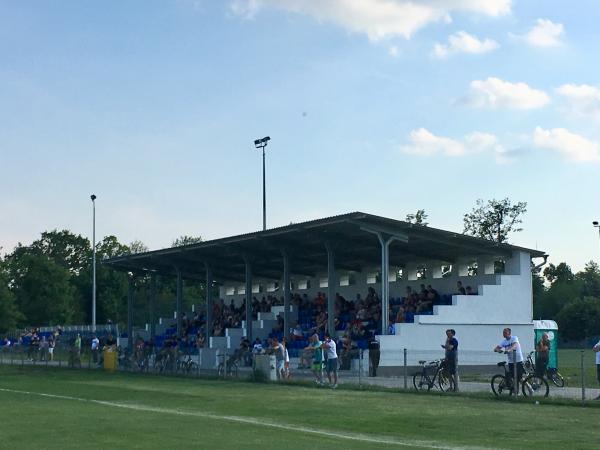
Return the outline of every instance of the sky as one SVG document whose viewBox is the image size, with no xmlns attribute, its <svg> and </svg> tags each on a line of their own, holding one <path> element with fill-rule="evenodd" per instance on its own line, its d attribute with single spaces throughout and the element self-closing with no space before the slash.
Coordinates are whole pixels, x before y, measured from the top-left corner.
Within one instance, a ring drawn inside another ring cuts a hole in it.
<svg viewBox="0 0 600 450">
<path fill-rule="evenodd" d="M 459 232 L 463 231 L 463 215 L 474 207 L 477 199 L 505 198 L 528 203 L 522 232 L 512 235 L 511 243 L 548 252 L 552 263 L 567 262 L 575 271 L 600 258 L 600 238 L 591 221 L 600 219 L 600 32 L 597 26 L 600 4 L 593 0 L 421 0 L 238 0 L 20 1 L 0 0 L 0 246 L 5 254 L 19 242 L 28 245 L 45 230 L 66 229 L 92 238 L 92 193 L 96 194 L 96 236 L 115 235 L 124 244 L 139 239 L 151 249 L 164 248 L 182 234 L 212 239 L 262 229 L 262 164 L 252 141 L 267 135 L 267 224 L 268 228 L 357 210 L 402 220 L 418 209 L 426 209 L 430 226 Z"/>
</svg>

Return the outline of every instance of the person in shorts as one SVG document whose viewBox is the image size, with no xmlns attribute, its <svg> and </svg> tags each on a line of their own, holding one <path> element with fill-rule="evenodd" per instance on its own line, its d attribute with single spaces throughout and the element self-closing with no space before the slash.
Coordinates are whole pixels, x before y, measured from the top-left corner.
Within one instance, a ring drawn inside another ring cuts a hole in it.
<svg viewBox="0 0 600 450">
<path fill-rule="evenodd" d="M 323 383 L 323 351 L 321 347 L 322 343 L 319 339 L 319 337 L 316 333 L 309 337 L 309 345 L 304 350 L 312 353 L 312 360 L 311 369 L 315 377 L 315 382 L 320 385 L 324 384 Z"/>
<path fill-rule="evenodd" d="M 277 337 L 272 338 L 272 349 L 274 354 L 276 358 L 276 370 L 278 379 L 283 379 L 285 376 L 285 348 L 279 341 Z"/>
<path fill-rule="evenodd" d="M 321 346 L 326 354 L 326 369 L 329 382 L 332 389 L 336 389 L 338 384 L 338 358 L 336 348 L 336 344 L 329 333 L 325 333 L 325 339 Z"/>
<path fill-rule="evenodd" d="M 457 383 L 456 369 L 457 359 L 458 345 L 458 341 L 455 337 L 455 329 L 447 329 L 446 332 L 446 342 L 442 346 L 445 350 L 445 357 L 444 362 L 446 367 L 446 371 L 450 374 L 452 384 L 452 388 L 455 392 L 458 390 Z"/>
<path fill-rule="evenodd" d="M 515 363 L 517 370 L 517 377 L 519 381 L 524 373 L 523 357 L 518 337 L 513 335 L 510 328 L 505 328 L 503 331 L 503 340 L 494 348 L 494 352 L 503 353 L 507 355 L 509 370 L 508 377 L 512 378 L 514 373 Z"/>
</svg>

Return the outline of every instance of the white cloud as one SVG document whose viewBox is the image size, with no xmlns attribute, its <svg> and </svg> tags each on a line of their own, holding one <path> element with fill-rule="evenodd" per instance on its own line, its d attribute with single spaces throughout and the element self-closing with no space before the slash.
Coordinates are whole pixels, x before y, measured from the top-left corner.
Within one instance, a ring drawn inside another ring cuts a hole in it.
<svg viewBox="0 0 600 450">
<path fill-rule="evenodd" d="M 423 0 L 419 1 L 403 0 L 234 0 L 230 6 L 234 14 L 250 18 L 255 16 L 260 9 L 269 7 L 309 16 L 320 22 L 333 23 L 353 32 L 366 34 L 371 40 L 375 41 L 396 36 L 401 36 L 408 39 L 417 31 L 432 22 L 451 21 L 451 12 L 467 12 L 495 17 L 510 13 L 513 0 Z"/>
<path fill-rule="evenodd" d="M 564 26 L 558 23 L 554 23 L 547 19 L 537 19 L 536 23 L 529 32 L 522 36 L 526 42 L 535 47 L 556 47 L 562 45 L 561 37 L 564 35 Z"/>
<path fill-rule="evenodd" d="M 571 108 L 578 116 L 592 118 L 600 121 L 600 88 L 595 86 L 583 85 L 566 84 L 557 88 L 557 92 L 564 97 Z"/>
<path fill-rule="evenodd" d="M 479 40 L 476 36 L 471 35 L 464 31 L 460 31 L 449 36 L 448 40 L 448 44 L 435 43 L 433 54 L 441 59 L 457 53 L 463 53 L 480 54 L 488 52 L 498 48 L 499 44 L 495 41 L 490 39 Z"/>
<path fill-rule="evenodd" d="M 388 54 L 393 57 L 397 57 L 399 54 L 399 50 L 397 46 L 390 46 L 388 50 Z"/>
<path fill-rule="evenodd" d="M 593 142 L 579 135 L 573 133 L 563 128 L 556 128 L 549 130 L 545 130 L 540 127 L 536 127 L 533 137 L 534 144 L 539 148 L 557 151 L 568 159 L 578 162 L 585 162 L 600 161 L 600 146 L 595 142 Z"/>
<path fill-rule="evenodd" d="M 546 105 L 550 100 L 549 96 L 543 91 L 532 88 L 525 83 L 511 83 L 494 77 L 490 77 L 485 80 L 475 80 L 470 83 L 470 92 L 464 100 L 468 104 L 474 107 L 495 109 L 500 108 L 523 109 L 521 110 L 541 108 Z"/>
<path fill-rule="evenodd" d="M 480 132 L 474 132 L 466 135 L 461 141 L 445 137 L 435 135 L 425 128 L 420 128 L 411 131 L 409 139 L 411 144 L 401 146 L 400 149 L 404 153 L 422 156 L 432 156 L 438 154 L 454 157 L 458 157 L 480 152 L 491 151 L 498 154 L 504 151 L 503 147 L 499 144 L 496 136 L 492 134 Z"/>
</svg>

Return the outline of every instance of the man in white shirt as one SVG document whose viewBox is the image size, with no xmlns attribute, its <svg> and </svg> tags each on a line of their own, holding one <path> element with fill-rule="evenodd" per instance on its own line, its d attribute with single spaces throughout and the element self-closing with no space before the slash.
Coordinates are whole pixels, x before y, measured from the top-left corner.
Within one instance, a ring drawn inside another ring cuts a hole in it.
<svg viewBox="0 0 600 450">
<path fill-rule="evenodd" d="M 522 378 L 524 372 L 523 361 L 523 357 L 518 337 L 512 336 L 510 327 L 503 330 L 503 335 L 504 339 L 494 348 L 494 352 L 502 353 L 506 353 L 509 365 L 509 377 L 512 377 L 514 373 L 514 366 L 516 361 L 517 369 L 517 376 L 519 380 Z"/>
<path fill-rule="evenodd" d="M 336 350 L 336 344 L 334 340 L 332 340 L 330 334 L 326 332 L 325 336 L 325 340 L 322 345 L 322 347 L 325 351 L 326 359 L 326 368 L 328 379 L 332 389 L 337 389 L 338 377 L 337 373 L 338 371 L 338 356 Z M 332 380 L 332 373 L 333 375 L 333 383 Z"/>
<path fill-rule="evenodd" d="M 593 347 L 593 351 L 595 352 L 596 363 L 597 373 L 597 379 L 600 385 L 600 341 L 598 341 L 598 343 Z M 599 395 L 594 399 L 596 400 L 600 400 L 600 395 Z"/>
<path fill-rule="evenodd" d="M 94 364 L 95 363 L 99 362 L 98 361 L 99 341 L 98 336 L 94 335 L 91 342 L 91 351 Z"/>
</svg>

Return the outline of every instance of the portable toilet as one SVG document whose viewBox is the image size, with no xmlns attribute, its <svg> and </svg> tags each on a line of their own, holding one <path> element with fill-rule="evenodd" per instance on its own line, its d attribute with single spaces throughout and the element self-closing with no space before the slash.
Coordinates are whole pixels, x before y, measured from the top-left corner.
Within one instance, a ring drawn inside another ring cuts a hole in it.
<svg viewBox="0 0 600 450">
<path fill-rule="evenodd" d="M 558 326 L 556 322 L 552 320 L 533 320 L 534 325 L 535 341 L 534 343 L 537 347 L 537 343 L 541 340 L 543 334 L 547 333 L 550 343 L 550 351 L 549 355 L 548 368 L 557 369 L 558 363 Z"/>
</svg>

